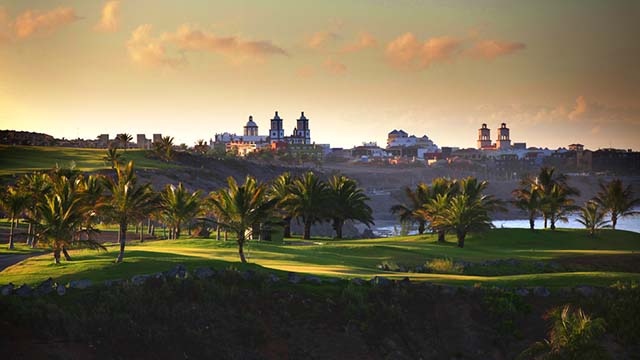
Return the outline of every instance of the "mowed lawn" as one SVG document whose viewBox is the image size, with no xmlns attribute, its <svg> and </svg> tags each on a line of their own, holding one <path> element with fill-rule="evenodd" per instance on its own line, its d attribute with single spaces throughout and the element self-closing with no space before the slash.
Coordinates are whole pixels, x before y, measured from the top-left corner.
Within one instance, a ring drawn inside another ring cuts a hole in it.
<svg viewBox="0 0 640 360">
<path fill-rule="evenodd" d="M 74 279 L 91 279 L 97 281 L 112 279 L 126 279 L 137 274 L 149 274 L 170 269 L 177 264 L 183 264 L 192 270 L 204 266 L 220 269 L 232 266 L 238 269 L 261 269 L 278 272 L 293 272 L 343 278 L 370 278 L 377 275 L 393 278 L 409 277 L 414 280 L 461 285 L 481 284 L 504 286 L 539 286 L 556 287 L 582 285 L 606 286 L 618 281 L 640 281 L 640 272 L 594 271 L 545 273 L 520 275 L 483 276 L 390 272 L 378 270 L 376 266 L 385 260 L 412 266 L 423 264 L 427 259 L 448 257 L 457 260 L 478 262 L 491 259 L 517 259 L 525 261 L 548 261 L 569 256 L 640 254 L 640 233 L 606 230 L 591 238 L 584 230 L 532 231 L 521 229 L 496 229 L 484 234 L 470 237 L 464 249 L 457 248 L 451 236 L 448 244 L 438 244 L 434 235 L 398 237 L 394 238 L 340 241 L 321 239 L 310 245 L 285 245 L 254 241 L 250 242 L 246 250 L 250 264 L 239 264 L 235 242 L 206 239 L 183 239 L 134 243 L 127 247 L 125 262 L 121 264 L 114 263 L 118 247 L 112 246 L 103 252 L 84 250 L 72 251 L 73 261 L 54 266 L 51 253 L 33 257 L 0 272 L 0 284 L 12 282 L 16 284 L 27 283 L 34 284 L 51 277 L 62 282 Z"/>
<path fill-rule="evenodd" d="M 94 171 L 104 169 L 110 169 L 111 165 L 103 160 L 106 150 L 104 149 L 90 149 L 55 147 L 16 146 L 0 145 L 0 175 L 10 175 L 18 173 L 23 173 L 41 170 L 48 170 L 56 166 L 64 168 L 68 168 L 74 165 L 76 169 L 83 171 Z M 151 169 L 177 167 L 174 165 L 168 164 L 154 159 L 150 159 L 145 156 L 148 151 L 135 149 L 130 149 L 125 152 L 121 150 L 124 160 L 133 160 L 138 168 L 147 168 Z"/>
</svg>

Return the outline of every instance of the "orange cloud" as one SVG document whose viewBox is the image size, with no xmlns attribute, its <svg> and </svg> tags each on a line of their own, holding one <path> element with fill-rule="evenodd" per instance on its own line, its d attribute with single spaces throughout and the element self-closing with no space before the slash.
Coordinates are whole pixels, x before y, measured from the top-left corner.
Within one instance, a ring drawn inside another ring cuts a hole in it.
<svg viewBox="0 0 640 360">
<path fill-rule="evenodd" d="M 331 73 L 339 75 L 345 73 L 347 70 L 347 66 L 342 63 L 340 63 L 331 58 L 328 58 L 323 64 L 324 68 L 330 72 Z"/>
<path fill-rule="evenodd" d="M 585 97 L 584 96 L 580 96 L 576 99 L 576 103 L 574 108 L 568 115 L 569 120 L 574 120 L 578 119 L 584 114 L 588 111 L 588 107 L 589 107 Z"/>
<path fill-rule="evenodd" d="M 342 48 L 341 52 L 346 53 L 357 52 L 368 48 L 372 48 L 377 46 L 377 41 L 371 34 L 366 32 L 363 32 L 359 34 L 358 40 L 355 43 L 346 45 Z"/>
<path fill-rule="evenodd" d="M 16 18 L 14 26 L 15 34 L 18 38 L 26 38 L 38 32 L 51 32 L 60 27 L 78 20 L 79 18 L 76 14 L 74 9 L 61 7 L 47 12 L 41 12 L 33 10 L 27 10 Z"/>
<path fill-rule="evenodd" d="M 184 59 L 172 57 L 168 56 L 165 48 L 160 40 L 151 37 L 152 25 L 148 24 L 140 26 L 133 31 L 127 43 L 127 49 L 132 60 L 137 63 L 145 65 L 175 67 L 185 63 Z"/>
<path fill-rule="evenodd" d="M 229 55 L 255 57 L 261 57 L 273 55 L 281 55 L 288 56 L 288 53 L 283 49 L 273 44 L 269 41 L 254 41 L 244 40 L 234 36 L 220 37 L 213 34 L 192 28 L 187 25 L 183 25 L 174 33 L 166 33 L 162 35 L 161 40 L 167 43 L 171 43 L 177 46 L 180 50 L 189 51 L 206 51 L 222 53 Z"/>
<path fill-rule="evenodd" d="M 443 62 L 450 62 L 454 60 L 459 56 L 462 46 L 462 41 L 458 39 L 446 36 L 430 38 L 425 41 L 420 41 L 411 33 L 405 33 L 392 41 L 387 45 L 386 52 L 387 58 L 394 64 L 398 66 L 412 68 L 428 68 L 432 63 Z"/>
<path fill-rule="evenodd" d="M 526 49 L 526 45 L 524 43 L 514 42 L 507 42 L 495 40 L 483 40 L 475 43 L 473 47 L 466 52 L 472 57 L 491 60 L 503 55 L 508 55 L 520 50 Z"/>
<path fill-rule="evenodd" d="M 111 32 L 117 31 L 120 23 L 120 0 L 112 0 L 107 2 L 106 2 L 102 9 L 101 14 L 101 18 L 99 23 L 95 25 L 94 29 L 98 31 Z"/>
<path fill-rule="evenodd" d="M 320 31 L 313 34 L 306 39 L 306 46 L 312 49 L 318 49 L 323 48 L 336 41 L 340 37 L 336 33 L 329 31 Z"/>
</svg>

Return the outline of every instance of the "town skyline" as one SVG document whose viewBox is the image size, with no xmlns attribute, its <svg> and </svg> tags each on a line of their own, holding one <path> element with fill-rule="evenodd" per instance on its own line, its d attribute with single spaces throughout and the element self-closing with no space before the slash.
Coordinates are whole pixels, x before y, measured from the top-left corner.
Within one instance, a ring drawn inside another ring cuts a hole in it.
<svg viewBox="0 0 640 360">
<path fill-rule="evenodd" d="M 475 148 L 477 130 L 483 122 L 494 132 L 505 121 L 528 146 L 557 148 L 580 142 L 588 148 L 640 148 L 640 69 L 640 46 L 633 36 L 640 32 L 636 17 L 640 12 L 638 3 L 619 1 L 606 4 L 580 1 L 514 4 L 497 0 L 483 3 L 422 1 L 392 4 L 382 1 L 347 1 L 337 5 L 298 1 L 248 3 L 191 1 L 187 7 L 167 1 L 55 1 L 13 1 L 0 6 L 0 128 L 39 132 L 66 138 L 92 138 L 103 133 L 164 133 L 187 145 L 225 131 L 239 133 L 250 114 L 262 129 L 267 129 L 274 111 L 279 111 L 287 129 L 293 128 L 298 114 L 304 110 L 310 119 L 314 142 L 348 148 L 371 140 L 383 145 L 390 130 L 402 129 L 412 134 L 426 134 L 439 145 Z"/>
</svg>

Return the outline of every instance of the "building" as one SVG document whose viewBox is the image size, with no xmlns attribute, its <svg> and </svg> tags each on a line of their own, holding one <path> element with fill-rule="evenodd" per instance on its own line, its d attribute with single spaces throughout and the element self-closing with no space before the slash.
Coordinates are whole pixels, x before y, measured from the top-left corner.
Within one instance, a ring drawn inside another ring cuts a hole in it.
<svg viewBox="0 0 640 360">
<path fill-rule="evenodd" d="M 481 128 L 478 131 L 478 136 L 477 145 L 478 149 L 487 149 L 492 147 L 492 143 L 490 135 L 490 129 L 488 128 L 486 123 L 483 123 Z"/>
<path fill-rule="evenodd" d="M 162 134 L 156 133 L 157 134 L 153 134 L 152 141 L 153 139 L 153 143 L 160 143 L 162 140 Z"/>
<path fill-rule="evenodd" d="M 395 130 L 395 129 L 388 134 L 387 143 L 387 149 L 402 148 L 413 147 L 423 149 L 427 149 L 428 152 L 437 152 L 438 148 L 436 144 L 426 135 L 421 136 L 423 137 L 418 137 L 414 135 L 410 135 L 402 130 Z"/>
<path fill-rule="evenodd" d="M 152 143 L 150 139 L 147 139 L 145 134 L 137 134 L 136 139 L 136 144 L 138 148 L 143 149 L 150 149 Z"/>
<path fill-rule="evenodd" d="M 301 117 L 297 121 L 296 128 L 294 128 L 292 135 L 289 139 L 287 143 L 294 144 L 311 144 L 310 135 L 309 123 L 309 119 L 305 118 L 304 112 L 301 112 Z"/>
<path fill-rule="evenodd" d="M 481 150 L 498 150 L 503 152 L 512 150 L 515 148 L 521 150 L 526 149 L 526 143 L 517 143 L 516 142 L 517 146 L 512 146 L 510 136 L 510 129 L 506 127 L 506 123 L 502 123 L 500 127 L 497 129 L 498 135 L 496 143 L 492 143 L 490 134 L 490 130 L 484 122 L 481 127 L 478 131 L 477 148 Z"/>
<path fill-rule="evenodd" d="M 271 119 L 271 126 L 269 134 L 270 141 L 273 145 L 273 143 L 284 142 L 285 137 L 284 134 L 283 119 L 279 117 L 277 110 L 273 119 Z"/>
</svg>

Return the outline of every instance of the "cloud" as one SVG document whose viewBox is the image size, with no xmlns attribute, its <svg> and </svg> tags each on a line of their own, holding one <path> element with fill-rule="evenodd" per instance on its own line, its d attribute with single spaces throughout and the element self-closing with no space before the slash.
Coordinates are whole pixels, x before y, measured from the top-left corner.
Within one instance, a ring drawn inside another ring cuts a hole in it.
<svg viewBox="0 0 640 360">
<path fill-rule="evenodd" d="M 0 44 L 10 41 L 12 37 L 12 32 L 11 23 L 7 12 L 4 7 L 0 7 Z"/>
<path fill-rule="evenodd" d="M 306 78 L 311 77 L 314 73 L 315 72 L 313 66 L 308 64 L 301 67 L 296 71 L 296 75 L 300 77 Z"/>
<path fill-rule="evenodd" d="M 356 42 L 351 44 L 345 45 L 340 52 L 344 53 L 348 53 L 357 52 L 365 49 L 372 48 L 377 46 L 377 41 L 370 33 L 366 32 L 361 32 Z"/>
<path fill-rule="evenodd" d="M 232 56 L 260 58 L 273 55 L 281 55 L 288 56 L 288 52 L 268 41 L 253 41 L 241 39 L 235 36 L 221 37 L 211 33 L 192 28 L 188 25 L 181 25 L 175 33 L 166 33 L 161 36 L 161 40 L 165 43 L 172 43 L 179 49 L 185 51 L 206 51 L 210 52 L 221 53 Z"/>
<path fill-rule="evenodd" d="M 389 43 L 386 48 L 386 55 L 392 64 L 401 67 L 424 69 L 437 62 L 451 62 L 458 57 L 462 47 L 462 40 L 447 36 L 430 38 L 424 41 L 419 41 L 414 34 L 409 32 L 400 36 Z"/>
<path fill-rule="evenodd" d="M 14 24 L 15 34 L 18 38 L 26 38 L 38 32 L 51 32 L 62 26 L 66 25 L 80 19 L 76 14 L 74 9 L 66 7 L 62 7 L 46 12 L 42 12 L 35 10 L 28 10 L 17 17 Z"/>
<path fill-rule="evenodd" d="M 334 42 L 339 39 L 339 35 L 333 32 L 329 31 L 318 31 L 307 37 L 305 45 L 312 49 L 320 49 L 326 47 Z"/>
<path fill-rule="evenodd" d="M 132 32 L 131 36 L 127 43 L 127 47 L 131 58 L 135 62 L 148 65 L 164 65 L 174 67 L 186 64 L 184 53 L 189 52 L 210 52 L 223 54 L 235 61 L 249 59 L 261 61 L 266 57 L 276 55 L 289 56 L 286 51 L 268 41 L 255 41 L 245 40 L 235 36 L 222 37 L 184 25 L 180 26 L 175 32 L 166 32 L 157 37 L 152 36 L 152 28 L 150 24 L 140 26 Z M 172 47 L 184 55 L 180 57 L 173 57 L 169 55 L 167 49 Z"/>
<path fill-rule="evenodd" d="M 328 58 L 323 64 L 324 68 L 331 73 L 338 75 L 343 74 L 347 71 L 347 66 L 342 63 L 338 62 L 332 58 Z"/>
<path fill-rule="evenodd" d="M 127 43 L 127 49 L 132 60 L 137 63 L 145 65 L 177 67 L 186 63 L 184 58 L 171 57 L 167 55 L 166 50 L 161 41 L 152 37 L 151 35 L 152 25 L 148 24 L 140 26 L 133 31 Z"/>
<path fill-rule="evenodd" d="M 589 110 L 588 107 L 589 107 L 586 99 L 584 96 L 580 96 L 576 99 L 576 103 L 574 109 L 568 114 L 568 118 L 571 120 L 576 120 L 582 117 Z"/>
<path fill-rule="evenodd" d="M 474 58 L 492 60 L 500 56 L 507 55 L 514 53 L 517 51 L 525 49 L 526 47 L 525 43 L 515 42 L 507 42 L 495 40 L 482 40 L 477 42 L 467 51 L 468 55 Z"/>
<path fill-rule="evenodd" d="M 102 9 L 100 21 L 95 25 L 94 29 L 98 31 L 110 32 L 114 32 L 118 30 L 120 22 L 120 0 L 112 0 L 107 2 L 106 2 Z"/>
</svg>

